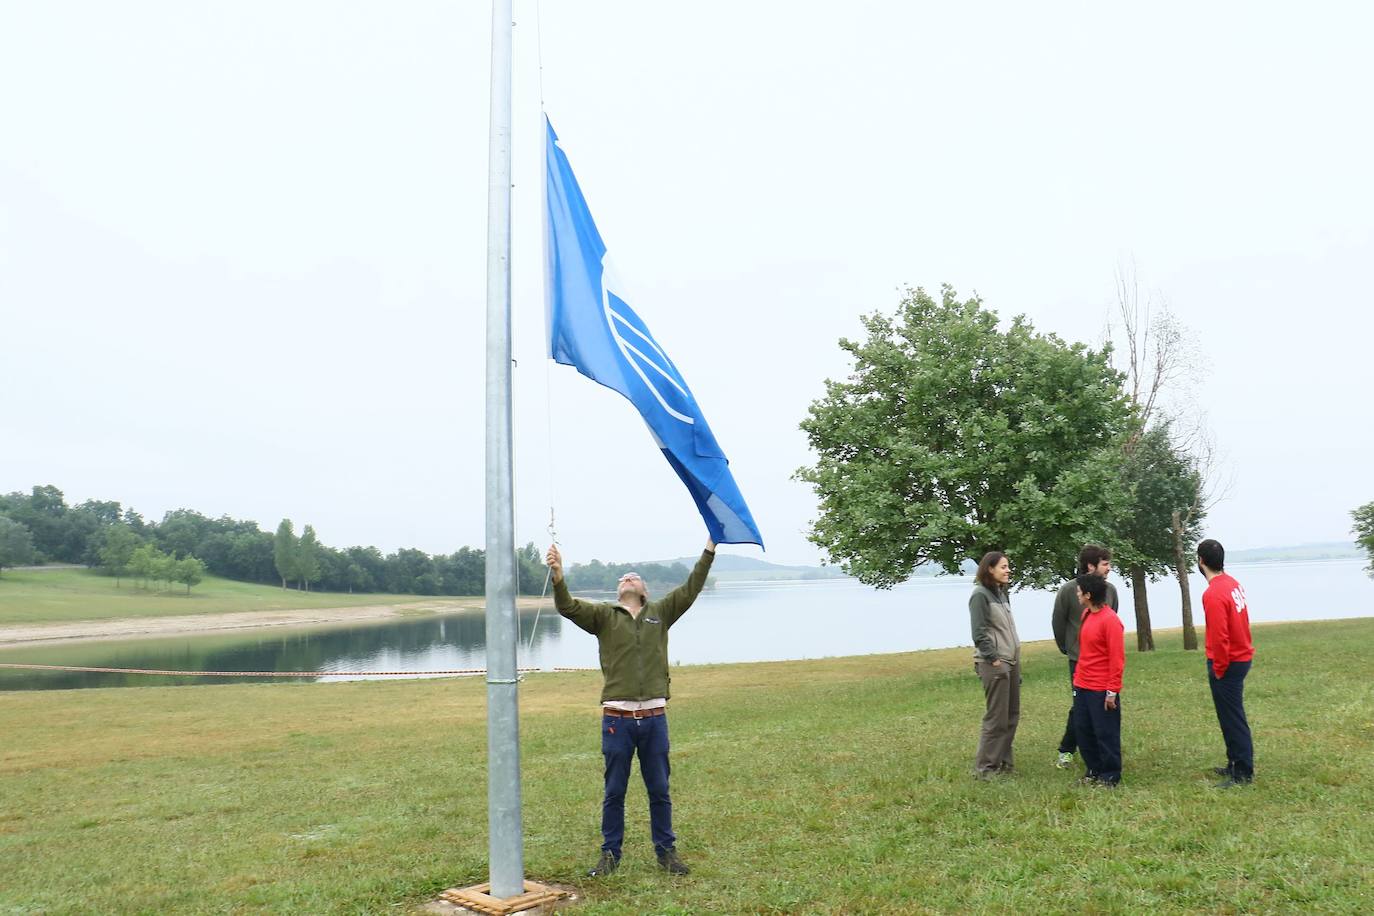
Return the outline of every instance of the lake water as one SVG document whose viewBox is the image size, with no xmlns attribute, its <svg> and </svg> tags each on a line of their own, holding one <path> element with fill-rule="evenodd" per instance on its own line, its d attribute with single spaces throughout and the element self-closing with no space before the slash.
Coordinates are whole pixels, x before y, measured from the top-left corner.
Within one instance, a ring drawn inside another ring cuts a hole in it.
<svg viewBox="0 0 1374 916">
<path fill-rule="evenodd" d="M 971 645 L 966 602 L 973 583 L 963 576 L 914 579 L 889 591 L 877 591 L 852 580 L 723 583 L 701 595 L 691 610 L 672 630 L 670 661 L 685 664 L 797 659 L 893 652 Z M 313 671 L 324 681 L 343 679 L 328 672 L 415 671 L 485 667 L 484 620 L 480 612 L 390 622 L 288 631 L 273 629 L 247 634 L 86 643 L 0 651 L 0 662 L 104 667 L 236 671 Z M 1230 571 L 1248 592 L 1252 622 L 1265 622 L 1374 616 L 1374 581 L 1365 574 L 1361 560 L 1236 564 Z M 597 666 L 596 640 L 556 614 L 549 598 L 542 612 L 522 611 L 520 665 L 540 668 Z M 0 671 L 0 690 L 221 683 L 230 679 L 108 674 Z M 1023 591 L 1012 594 L 1013 609 L 1023 641 L 1050 639 L 1053 592 Z M 1157 630 L 1181 626 L 1181 600 L 1176 582 L 1170 578 L 1149 585 L 1152 625 Z M 1130 590 L 1114 575 L 1121 597 L 1123 623 L 1135 629 Z M 1194 617 L 1201 633 L 1203 578 L 1193 575 Z"/>
</svg>

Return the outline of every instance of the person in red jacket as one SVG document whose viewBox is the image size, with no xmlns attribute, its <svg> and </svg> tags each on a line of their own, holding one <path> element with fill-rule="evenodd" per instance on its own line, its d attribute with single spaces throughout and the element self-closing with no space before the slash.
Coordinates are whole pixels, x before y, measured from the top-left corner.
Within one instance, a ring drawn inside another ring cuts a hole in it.
<svg viewBox="0 0 1374 916">
<path fill-rule="evenodd" d="M 1253 742 L 1243 702 L 1244 684 L 1254 656 L 1246 595 L 1238 581 L 1224 571 L 1225 548 L 1216 540 L 1206 539 L 1198 544 L 1197 553 L 1199 569 L 1209 582 L 1202 598 L 1206 624 L 1205 642 L 1209 684 L 1227 753 L 1227 765 L 1213 769 L 1217 775 L 1226 777 L 1216 788 L 1229 788 L 1250 783 L 1253 779 Z"/>
<path fill-rule="evenodd" d="M 1122 767 L 1120 732 L 1121 726 L 1120 695 L 1125 664 L 1123 626 L 1114 609 L 1106 604 L 1108 582 L 1101 576 L 1088 574 L 1077 577 L 1078 596 L 1083 609 L 1079 640 L 1079 658 L 1074 673 L 1074 717 L 1078 747 L 1086 769 L 1083 781 L 1088 784 L 1113 788 L 1120 782 Z"/>
</svg>

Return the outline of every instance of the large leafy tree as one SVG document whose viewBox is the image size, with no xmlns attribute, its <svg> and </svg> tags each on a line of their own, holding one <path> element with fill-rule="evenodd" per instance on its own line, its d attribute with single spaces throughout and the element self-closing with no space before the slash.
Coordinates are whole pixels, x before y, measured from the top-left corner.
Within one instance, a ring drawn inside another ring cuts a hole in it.
<svg viewBox="0 0 1374 916">
<path fill-rule="evenodd" d="M 0 573 L 6 567 L 25 565 L 33 562 L 35 556 L 31 534 L 25 526 L 7 517 L 0 516 Z"/>
<path fill-rule="evenodd" d="M 814 486 L 820 509 L 809 537 L 850 574 L 873 586 L 890 587 L 908 578 L 920 564 L 934 563 L 951 574 L 989 550 L 1007 551 L 1022 585 L 1047 585 L 1071 574 L 1080 545 L 1103 537 L 1110 516 L 1123 497 L 1115 467 L 1131 412 L 1107 353 L 1038 333 L 1020 316 L 1003 331 L 997 315 L 975 297 L 961 302 L 948 286 L 938 300 L 921 289 L 908 290 L 895 315 L 876 314 L 865 317 L 866 341 L 839 341 L 853 359 L 853 373 L 844 381 L 827 381 L 825 397 L 813 403 L 802 426 L 816 455 L 816 465 L 800 469 L 796 476 Z"/>
<path fill-rule="evenodd" d="M 1370 502 L 1352 511 L 1352 516 L 1355 523 L 1353 531 L 1357 536 L 1358 544 L 1364 549 L 1369 560 L 1369 565 L 1365 570 L 1374 578 L 1374 502 Z"/>
<path fill-rule="evenodd" d="M 1132 438 L 1121 460 L 1121 478 L 1128 492 L 1127 504 L 1112 517 L 1114 524 L 1108 543 L 1113 544 L 1117 566 L 1125 570 L 1131 583 L 1138 649 L 1145 652 L 1155 649 L 1147 597 L 1147 582 L 1178 571 L 1188 550 L 1197 542 L 1205 512 L 1200 497 L 1202 480 L 1190 457 L 1173 441 L 1169 425 L 1161 422 Z"/>
</svg>

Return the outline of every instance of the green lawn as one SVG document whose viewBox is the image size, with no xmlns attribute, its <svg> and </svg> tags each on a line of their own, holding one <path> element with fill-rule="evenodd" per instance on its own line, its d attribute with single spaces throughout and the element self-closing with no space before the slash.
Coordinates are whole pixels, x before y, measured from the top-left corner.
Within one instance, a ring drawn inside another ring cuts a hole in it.
<svg viewBox="0 0 1374 916">
<path fill-rule="evenodd" d="M 122 618 L 379 605 L 425 601 L 451 601 L 455 599 L 428 599 L 414 595 L 350 594 L 301 591 L 235 581 L 209 576 L 187 594 L 186 586 L 174 585 L 165 590 L 139 588 L 131 579 L 116 580 L 89 569 L 54 569 L 50 570 L 6 570 L 0 580 L 0 625 Z"/>
<path fill-rule="evenodd" d="M 596 674 L 534 675 L 521 686 L 527 874 L 584 887 L 586 913 L 1136 913 L 1366 912 L 1374 903 L 1374 688 L 1362 675 L 1374 619 L 1256 627 L 1257 660 L 1246 695 L 1256 736 L 1258 781 L 1251 788 L 1218 793 L 1207 770 L 1223 757 L 1199 654 L 1182 652 L 1176 632 L 1159 634 L 1166 647 L 1148 656 L 1129 653 L 1124 696 L 1125 782 L 1116 792 L 1082 788 L 1050 765 L 1068 703 L 1064 664 L 1051 645 L 1028 646 L 1017 778 L 985 784 L 969 776 L 983 700 L 965 649 L 801 662 L 678 668 L 672 712 L 675 820 L 690 877 L 670 880 L 653 866 L 642 787 L 631 783 L 626 856 L 619 874 L 598 883 L 580 877 L 597 856 L 600 773 Z M 0 693 L 0 913 L 407 913 L 446 887 L 485 880 L 484 686 L 479 679 L 306 685 L 283 684 Z"/>
</svg>

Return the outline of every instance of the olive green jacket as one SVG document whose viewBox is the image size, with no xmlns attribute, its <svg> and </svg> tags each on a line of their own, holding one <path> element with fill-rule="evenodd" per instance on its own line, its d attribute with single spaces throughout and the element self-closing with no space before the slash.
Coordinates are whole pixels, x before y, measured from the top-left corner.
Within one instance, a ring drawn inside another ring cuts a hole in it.
<svg viewBox="0 0 1374 916">
<path fill-rule="evenodd" d="M 637 618 L 616 602 L 594 602 L 572 597 L 564 579 L 554 584 L 555 604 L 560 614 L 598 638 L 600 661 L 604 682 L 601 700 L 644 700 L 669 696 L 668 630 L 691 606 L 704 586 L 714 557 L 714 552 L 704 551 L 685 583 L 658 599 L 648 601 Z"/>
<path fill-rule="evenodd" d="M 976 584 L 969 600 L 970 619 L 975 659 L 1004 661 L 1013 664 L 1019 663 L 1021 646 L 1014 619 L 1008 592 L 1000 588 L 995 592 L 980 584 Z"/>
</svg>

